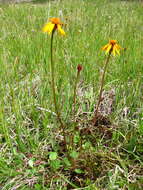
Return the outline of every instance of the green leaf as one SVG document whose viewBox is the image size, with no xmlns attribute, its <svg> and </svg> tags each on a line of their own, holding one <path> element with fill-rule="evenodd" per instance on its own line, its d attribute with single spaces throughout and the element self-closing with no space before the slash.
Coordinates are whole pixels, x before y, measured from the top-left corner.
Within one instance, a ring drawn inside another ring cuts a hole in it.
<svg viewBox="0 0 143 190">
<path fill-rule="evenodd" d="M 70 155 L 71 157 L 76 159 L 77 158 L 78 158 L 79 153 L 73 150 L 74 151 L 71 151 Z"/>
<path fill-rule="evenodd" d="M 34 189 L 37 190 L 42 190 L 43 189 L 41 185 L 39 184 L 35 184 Z"/>
<path fill-rule="evenodd" d="M 84 171 L 80 169 L 75 169 L 75 172 L 78 174 L 84 173 Z"/>
<path fill-rule="evenodd" d="M 89 142 L 85 142 L 87 143 L 83 144 L 83 148 L 86 149 L 90 149 L 91 147 L 91 143 Z"/>
<path fill-rule="evenodd" d="M 61 166 L 61 161 L 59 160 L 53 160 L 50 162 L 50 166 L 55 170 L 59 169 Z"/>
<path fill-rule="evenodd" d="M 63 160 L 66 165 L 66 166 L 70 167 L 71 165 L 70 160 L 69 162 L 68 158 L 64 158 Z"/>
<path fill-rule="evenodd" d="M 56 152 L 50 152 L 49 157 L 50 160 L 56 160 L 58 155 L 57 154 Z"/>
<path fill-rule="evenodd" d="M 28 163 L 29 166 L 33 168 L 34 164 L 33 160 L 29 160 Z"/>
<path fill-rule="evenodd" d="M 75 135 L 74 136 L 74 143 L 78 143 L 80 140 L 80 136 L 81 135 L 77 134 Z"/>
</svg>

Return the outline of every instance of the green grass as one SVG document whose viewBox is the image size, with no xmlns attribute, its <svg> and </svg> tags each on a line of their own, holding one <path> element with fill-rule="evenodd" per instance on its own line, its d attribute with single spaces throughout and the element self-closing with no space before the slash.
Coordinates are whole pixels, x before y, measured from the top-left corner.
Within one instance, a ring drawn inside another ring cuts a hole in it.
<svg viewBox="0 0 143 190">
<path fill-rule="evenodd" d="M 86 185 L 81 189 L 90 190 L 114 190 L 118 189 L 143 190 L 143 159 L 142 155 L 143 151 L 143 100 L 142 96 L 143 92 L 143 79 L 142 75 L 143 71 L 143 51 L 142 47 L 143 35 L 143 3 L 139 1 L 101 0 L 94 1 L 92 0 L 64 0 L 60 1 L 52 1 L 42 4 L 31 3 L 23 4 L 0 4 L 0 24 L 1 28 L 0 33 L 0 186 L 2 190 L 28 190 L 32 189 L 39 190 L 49 189 L 59 190 L 70 189 L 66 186 L 70 184 L 73 189 L 80 189 L 80 185 L 74 184 L 69 178 L 67 173 L 61 171 L 53 172 L 49 167 L 49 151 L 56 149 L 56 134 L 58 137 L 58 126 L 54 113 L 54 107 L 52 103 L 52 94 L 50 86 L 50 37 L 41 32 L 42 27 L 49 17 L 60 16 L 66 24 L 64 28 L 67 34 L 64 38 L 57 35 L 54 40 L 55 51 L 56 77 L 56 83 L 59 94 L 57 98 L 62 110 L 62 116 L 67 123 L 71 123 L 69 114 L 71 110 L 74 81 L 76 74 L 76 68 L 78 64 L 83 64 L 83 69 L 80 80 L 80 86 L 85 96 L 79 98 L 79 103 L 81 106 L 80 113 L 85 112 L 93 112 L 99 91 L 100 74 L 105 58 L 104 53 L 100 51 L 101 47 L 108 43 L 108 39 L 116 39 L 122 47 L 128 48 L 126 51 L 121 52 L 121 56 L 113 58 L 109 65 L 105 85 L 105 90 L 115 89 L 115 99 L 114 110 L 111 116 L 114 125 L 112 139 L 98 138 L 95 134 L 97 141 L 94 150 L 94 154 L 98 167 L 97 172 L 95 166 L 96 180 L 86 179 Z M 40 160 L 40 164 L 34 165 L 30 165 L 38 160 Z M 128 109 L 128 114 L 123 116 L 124 109 Z M 87 101 L 90 105 L 86 106 Z M 105 146 L 106 142 L 110 145 Z"/>
</svg>

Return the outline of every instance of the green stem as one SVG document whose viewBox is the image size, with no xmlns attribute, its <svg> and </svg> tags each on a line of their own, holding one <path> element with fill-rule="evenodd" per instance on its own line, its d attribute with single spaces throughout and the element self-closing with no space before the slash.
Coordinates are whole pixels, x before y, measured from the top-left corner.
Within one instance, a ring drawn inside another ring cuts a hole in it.
<svg viewBox="0 0 143 190">
<path fill-rule="evenodd" d="M 102 100 L 102 96 L 104 83 L 105 75 L 107 69 L 107 65 L 108 65 L 111 53 L 110 51 L 109 54 L 105 62 L 105 63 L 102 76 L 101 80 L 101 84 L 100 89 L 98 101 L 95 113 L 95 120 L 97 118 L 98 112 L 99 107 Z"/>
<path fill-rule="evenodd" d="M 63 134 L 64 138 L 64 142 L 66 150 L 67 150 L 66 136 L 65 129 L 65 125 L 64 125 L 62 120 L 61 117 L 58 107 L 56 99 L 56 95 L 55 84 L 55 73 L 54 68 L 53 53 L 53 39 L 55 30 L 52 31 L 51 40 L 51 48 L 50 46 L 51 52 L 50 51 L 51 55 L 51 78 L 52 82 L 51 80 L 52 85 L 51 83 L 52 88 L 53 98 L 55 110 L 57 117 L 58 120 L 60 124 Z"/>
</svg>

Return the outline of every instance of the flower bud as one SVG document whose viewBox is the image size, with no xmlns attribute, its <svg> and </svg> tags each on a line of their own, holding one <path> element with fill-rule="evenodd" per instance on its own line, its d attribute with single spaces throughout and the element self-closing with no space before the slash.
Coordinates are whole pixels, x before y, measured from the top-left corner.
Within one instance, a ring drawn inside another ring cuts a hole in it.
<svg viewBox="0 0 143 190">
<path fill-rule="evenodd" d="M 79 73 L 83 68 L 82 65 L 78 64 L 77 69 Z"/>
</svg>

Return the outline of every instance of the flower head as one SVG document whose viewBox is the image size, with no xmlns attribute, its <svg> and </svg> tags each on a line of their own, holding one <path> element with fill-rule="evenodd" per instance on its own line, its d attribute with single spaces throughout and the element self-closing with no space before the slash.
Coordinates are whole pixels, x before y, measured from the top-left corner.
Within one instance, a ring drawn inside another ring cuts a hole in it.
<svg viewBox="0 0 143 190">
<path fill-rule="evenodd" d="M 106 54 L 110 53 L 109 54 L 113 53 L 114 57 L 116 54 L 120 54 L 120 48 L 121 50 L 120 44 L 119 46 L 116 40 L 110 40 L 108 44 L 103 47 L 102 48 L 103 51 L 106 51 Z"/>
<path fill-rule="evenodd" d="M 61 22 L 59 18 L 52 18 L 48 20 L 51 20 L 47 23 L 45 25 L 42 29 L 43 32 L 48 32 L 48 34 L 50 34 L 56 30 L 58 30 L 58 31 L 61 35 L 65 35 L 65 33 L 61 26 L 64 24 L 62 23 Z"/>
</svg>

